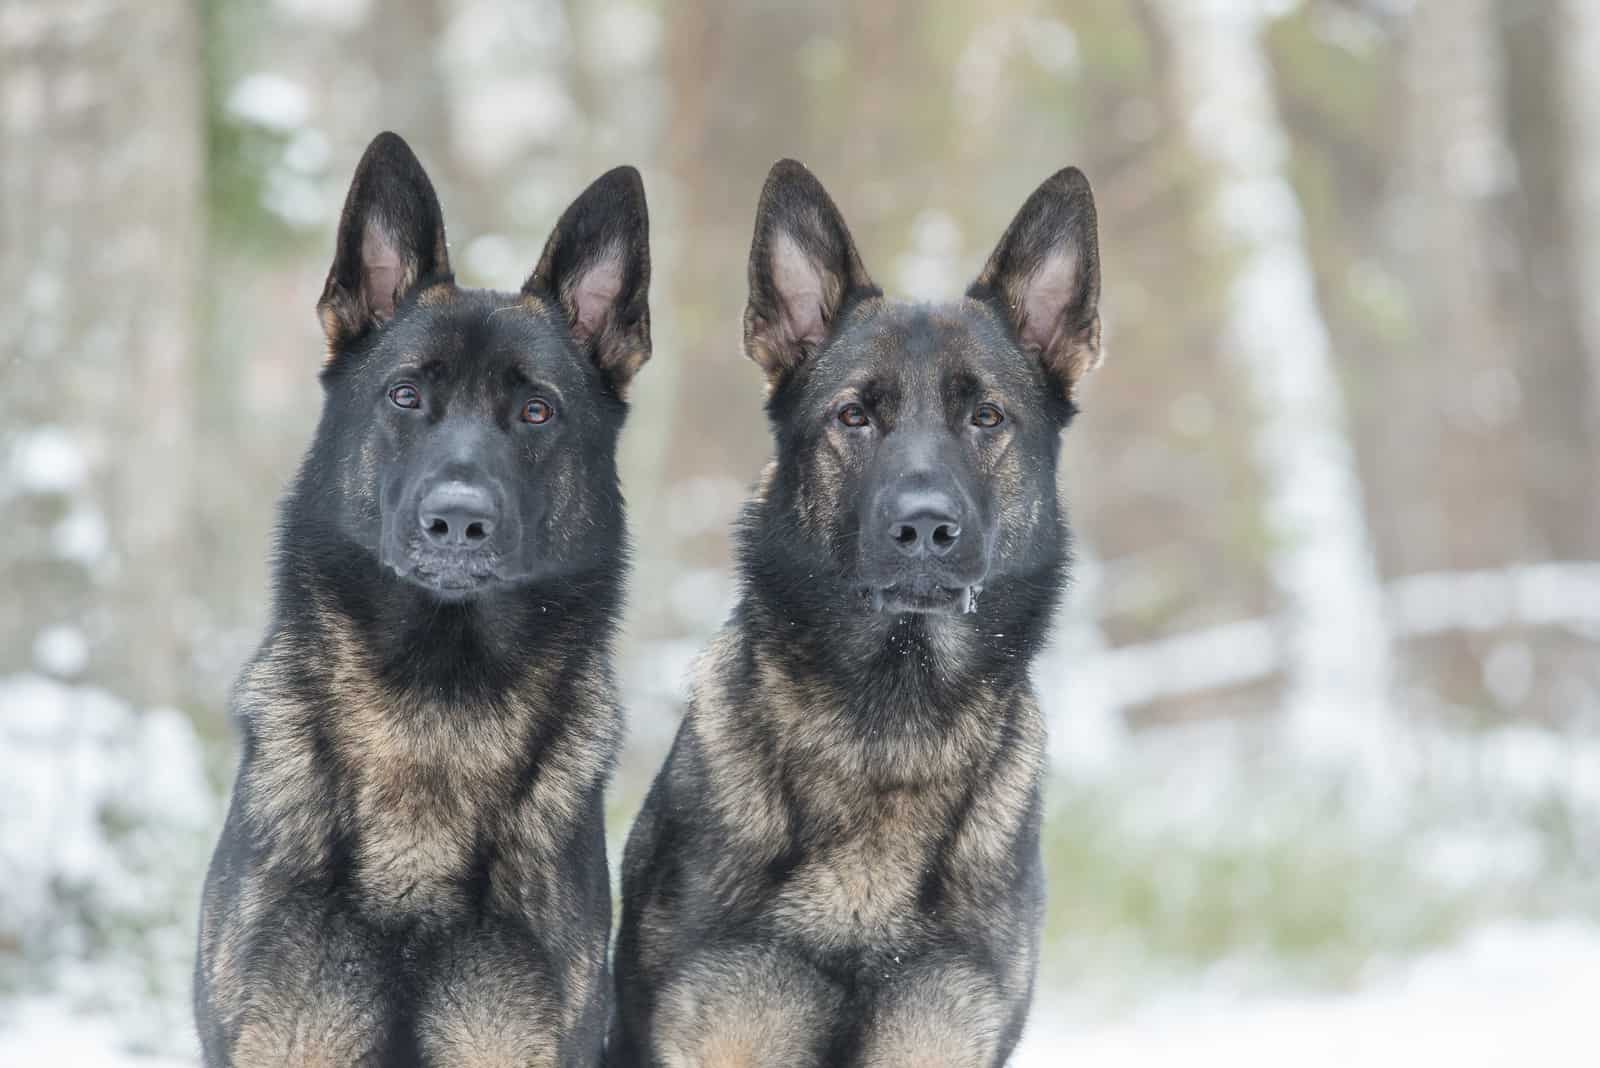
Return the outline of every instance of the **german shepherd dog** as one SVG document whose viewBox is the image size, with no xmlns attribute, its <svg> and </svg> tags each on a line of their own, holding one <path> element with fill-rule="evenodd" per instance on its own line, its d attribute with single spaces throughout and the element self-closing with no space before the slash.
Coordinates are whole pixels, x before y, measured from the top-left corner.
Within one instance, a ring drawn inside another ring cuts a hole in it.
<svg viewBox="0 0 1600 1068">
<path fill-rule="evenodd" d="M 319 311 L 328 342 L 322 422 L 280 512 L 271 628 L 233 693 L 244 748 L 230 807 L 204 889 L 196 985 L 197 1024 L 208 1066 L 573 1066 L 599 1063 L 611 1001 L 606 955 L 612 915 L 601 802 L 621 733 L 609 653 L 626 571 L 624 518 L 614 454 L 626 407 L 623 391 L 649 354 L 647 211 L 638 172 L 624 166 L 599 178 L 563 214 L 523 290 L 513 294 L 457 288 L 451 274 L 441 211 L 430 181 L 403 139 L 386 132 L 373 141 L 354 175 Z"/>
<path fill-rule="evenodd" d="M 1044 728 L 1028 676 L 1064 580 L 1068 544 L 1055 491 L 1058 438 L 1074 411 L 1074 386 L 1099 361 L 1099 268 L 1093 196 L 1083 174 L 1064 168 L 1029 198 L 962 302 L 926 305 L 887 301 L 869 278 L 834 202 L 804 166 L 784 160 L 771 171 L 758 209 L 743 337 L 747 355 L 765 369 L 776 452 L 738 526 L 741 602 L 696 669 L 688 714 L 627 842 L 616 966 L 618 1006 L 609 1055 L 614 1066 L 1003 1065 L 1022 1031 L 1037 964 L 1044 891 L 1038 840 Z"/>
<path fill-rule="evenodd" d="M 610 1063 L 621 1066 L 1001 1066 L 1022 1032 L 1039 953 L 1043 886 L 1039 841 L 1044 728 L 1028 674 L 1063 585 L 1068 543 L 1056 491 L 1058 439 L 1074 412 L 1074 387 L 1099 360 L 1097 219 L 1089 183 L 1075 168 L 1054 175 L 1028 199 L 961 302 L 919 306 L 885 299 L 864 269 L 845 223 L 820 183 L 798 162 L 775 166 L 761 195 L 750 262 L 744 348 L 765 371 L 776 451 L 737 527 L 742 596 L 729 622 L 697 664 L 687 714 L 626 844 Z"/>
</svg>

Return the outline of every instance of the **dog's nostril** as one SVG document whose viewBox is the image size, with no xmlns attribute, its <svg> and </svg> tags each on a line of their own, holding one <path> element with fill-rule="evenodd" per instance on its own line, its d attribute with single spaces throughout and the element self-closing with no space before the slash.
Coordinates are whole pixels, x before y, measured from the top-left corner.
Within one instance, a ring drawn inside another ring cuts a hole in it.
<svg viewBox="0 0 1600 1068">
<path fill-rule="evenodd" d="M 910 524 L 897 524 L 890 533 L 894 541 L 903 546 L 908 546 L 916 542 L 918 535 L 916 528 Z"/>
<path fill-rule="evenodd" d="M 935 545 L 942 548 L 948 547 L 954 543 L 959 535 L 959 526 L 947 523 L 938 525 L 932 533 L 932 540 Z"/>
<path fill-rule="evenodd" d="M 427 529 L 428 533 L 437 536 L 446 536 L 449 532 L 449 527 L 447 522 L 442 518 L 434 516 L 428 524 Z"/>
<path fill-rule="evenodd" d="M 481 540 L 487 536 L 487 531 L 483 523 L 479 522 L 472 522 L 467 527 L 465 533 L 468 540 Z"/>
</svg>

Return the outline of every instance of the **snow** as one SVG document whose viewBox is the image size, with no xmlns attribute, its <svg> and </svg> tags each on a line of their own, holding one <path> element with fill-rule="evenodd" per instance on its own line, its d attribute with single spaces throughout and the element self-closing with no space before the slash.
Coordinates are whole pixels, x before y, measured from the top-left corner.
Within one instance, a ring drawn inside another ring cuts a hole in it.
<svg viewBox="0 0 1600 1068">
<path fill-rule="evenodd" d="M 1285 667 L 1282 636 L 1289 624 L 1284 617 L 1266 617 L 1227 623 L 1129 645 L 1088 649 L 1059 642 L 1044 655 L 1035 674 L 1041 682 L 1046 710 L 1064 721 L 1078 707 L 1051 689 L 1048 680 L 1094 673 L 1102 678 L 1108 700 L 1116 709 L 1263 681 Z M 1392 580 L 1381 592 L 1390 634 L 1396 638 L 1420 638 L 1453 631 L 1490 632 L 1519 627 L 1561 627 L 1581 636 L 1600 635 L 1600 563 L 1585 561 L 1553 561 L 1498 569 L 1420 573 Z M 1486 683 L 1509 705 L 1528 687 L 1526 655 L 1513 644 L 1485 658 Z M 1070 616 L 1089 595 L 1076 571 L 1062 626 L 1071 626 Z"/>
<path fill-rule="evenodd" d="M 3 993 L 17 988 L 56 1000 L 62 1013 L 90 1007 L 102 1014 L 104 1026 L 122 1039 L 166 1049 L 185 1018 L 199 882 L 221 801 L 206 773 L 201 745 L 187 718 L 173 708 L 136 711 L 113 695 L 93 687 L 69 685 L 37 675 L 0 676 L 0 828 L 0 1015 L 11 1018 L 0 1029 L 15 1028 L 18 1017 L 49 1020 L 49 1011 L 20 1011 L 30 1003 L 6 1004 Z M 0 1042 L 0 1065 L 39 1062 L 16 1059 L 8 1044 Z"/>
<path fill-rule="evenodd" d="M 282 75 L 265 72 L 247 76 L 238 83 L 228 97 L 227 109 L 235 118 L 281 132 L 291 132 L 304 125 L 310 114 L 310 97 L 305 87 Z"/>
<path fill-rule="evenodd" d="M 1411 962 L 1359 989 L 1343 994 L 1251 998 L 1223 992 L 1168 995 L 1140 1007 L 1124 1020 L 1086 1024 L 1071 1020 L 1071 1000 L 1040 998 L 1014 1068 L 1083 1064 L 1114 1068 L 1181 1063 L 1196 1068 L 1212 1065 L 1241 1068 L 1291 1063 L 1301 1068 L 1361 1065 L 1367 1068 L 1444 1064 L 1457 1068 L 1525 1063 L 1548 1068 L 1594 1064 L 1594 997 L 1600 990 L 1600 928 L 1573 923 L 1543 925 L 1500 925 L 1479 930 L 1458 946 Z"/>
<path fill-rule="evenodd" d="M 1454 630 L 1495 630 L 1516 625 L 1581 627 L 1600 624 L 1600 562 L 1545 562 L 1496 570 L 1420 573 L 1395 581 L 1387 591 L 1388 611 L 1401 631 L 1411 636 Z"/>
<path fill-rule="evenodd" d="M 63 624 L 43 628 L 35 639 L 33 647 L 33 660 L 42 671 L 59 677 L 68 678 L 80 674 L 88 664 L 89 648 L 87 640 L 81 630 L 74 626 Z"/>
<path fill-rule="evenodd" d="M 62 426 L 41 426 L 13 440 L 10 462 L 10 480 L 22 493 L 67 493 L 82 487 L 88 478 L 89 462 L 78 440 Z"/>
<path fill-rule="evenodd" d="M 110 549 L 110 537 L 105 519 L 99 510 L 87 502 L 79 501 L 74 503 L 71 509 L 56 525 L 51 534 L 52 549 L 59 558 L 88 567 L 104 560 Z"/>
<path fill-rule="evenodd" d="M 1072 581 L 1048 657 L 1034 671 L 1041 693 L 1041 706 L 1049 721 L 1049 758 L 1052 766 L 1078 778 L 1097 778 L 1111 774 L 1125 761 L 1130 735 L 1122 711 L 1122 695 L 1110 675 L 1109 644 L 1099 624 L 1104 568 L 1087 537 L 1074 540 Z"/>
<path fill-rule="evenodd" d="M 10 873 L 0 919 L 25 932 L 41 917 L 59 883 L 91 889 L 115 897 L 136 883 L 124 857 L 109 843 L 106 822 L 110 811 L 127 820 L 200 826 L 214 803 L 193 730 L 176 710 L 157 710 L 141 716 L 110 695 L 96 689 L 63 686 L 39 677 L 21 676 L 0 681 L 0 713 L 3 717 L 5 769 L 0 775 L 0 812 L 35 814 L 32 820 L 9 819 L 0 824 L 0 867 Z"/>
<path fill-rule="evenodd" d="M 20 1068 L 51 1064 L 81 1068 L 192 1068 L 196 1060 L 137 1054 L 123 1050 L 115 1025 L 104 1019 L 76 1013 L 58 999 L 30 996 L 7 1005 L 0 1001 L 0 1068 Z"/>
<path fill-rule="evenodd" d="M 1115 996 L 1091 988 L 1042 989 L 1016 1066 L 1166 1064 L 1176 1059 L 1238 1068 L 1291 1058 L 1299 1065 L 1501 1064 L 1515 1054 L 1541 1065 L 1578 1064 L 1594 991 L 1600 990 L 1600 928 L 1578 918 L 1530 922 L 1511 897 L 1534 885 L 1557 889 L 1570 878 L 1527 810 L 1559 796 L 1577 827 L 1592 826 L 1600 805 L 1600 750 L 1592 739 L 1523 726 L 1460 736 L 1412 729 L 1410 755 L 1450 812 L 1425 820 L 1422 805 L 1384 809 L 1387 822 L 1363 824 L 1346 808 L 1337 827 L 1302 795 L 1306 782 L 1291 768 L 1264 779 L 1242 755 L 1260 748 L 1248 723 L 1141 731 L 1103 771 L 1099 831 L 1134 853 L 1156 841 L 1202 850 L 1207 842 L 1254 857 L 1314 825 L 1355 849 L 1403 848 L 1417 873 L 1487 904 L 1455 946 L 1406 960 L 1396 948 L 1430 898 L 1357 898 L 1356 944 L 1370 946 L 1354 986 L 1334 992 L 1283 985 L 1295 971 L 1261 957 L 1249 941 L 1205 965 L 1157 960 L 1141 949 L 1144 930 L 1129 926 L 1052 941 L 1051 946 L 1128 947 L 1078 975 L 1110 974 Z M 95 1068 L 171 1068 L 195 1063 L 187 1002 L 197 884 L 221 805 L 193 728 L 175 709 L 135 710 L 109 693 L 32 674 L 0 678 L 0 922 L 0 1068 L 58 1062 Z M 662 698 L 678 691 L 698 641 L 652 648 L 653 675 L 628 682 Z M 1181 901 L 1200 868 L 1163 856 L 1160 893 Z M 1246 896 L 1256 896 L 1247 870 L 1237 875 Z"/>
<path fill-rule="evenodd" d="M 1050 1068 L 1066 1064 L 1091 1064 L 1101 1068 L 1133 1068 L 1174 1064 L 1244 1068 L 1292 1063 L 1301 1068 L 1358 1064 L 1370 1068 L 1448 1063 L 1454 1068 L 1497 1068 L 1513 1061 L 1555 1068 L 1593 1064 L 1593 996 L 1600 987 L 1600 929 L 1575 923 L 1487 926 L 1452 948 L 1392 968 L 1363 987 L 1348 992 L 1250 997 L 1222 989 L 1165 994 L 1143 1003 L 1121 1020 L 1085 1020 L 1071 994 L 1043 991 L 1036 1000 L 1028 1031 L 1012 1068 Z M 102 1018 L 76 1013 L 56 999 L 32 997 L 0 1005 L 0 1068 L 53 1063 L 85 1068 L 181 1068 L 194 1060 L 131 1054 L 121 1049 L 116 1029 Z"/>
</svg>

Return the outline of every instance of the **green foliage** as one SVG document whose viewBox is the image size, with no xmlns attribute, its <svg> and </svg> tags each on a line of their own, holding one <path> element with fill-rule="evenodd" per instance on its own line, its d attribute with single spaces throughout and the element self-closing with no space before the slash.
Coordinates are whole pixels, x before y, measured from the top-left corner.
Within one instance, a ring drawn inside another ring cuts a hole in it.
<svg viewBox="0 0 1600 1068">
<path fill-rule="evenodd" d="M 266 15 L 257 5 L 218 0 L 209 0 L 202 5 L 208 222 L 212 245 L 225 248 L 245 248 L 272 254 L 284 254 L 296 248 L 296 233 L 265 207 L 265 176 L 281 157 L 287 141 L 286 134 L 235 118 L 226 108 L 227 95 L 244 67 L 242 56 L 248 41 L 264 24 Z"/>
<path fill-rule="evenodd" d="M 1337 786 L 1293 775 L 1238 772 L 1238 780 L 1224 792 L 1174 790 L 1187 773 L 1175 768 L 1170 774 L 1100 786 L 1054 785 L 1044 844 L 1049 885 L 1045 963 L 1046 979 L 1078 985 L 1107 982 L 1106 960 L 1115 961 L 1113 984 L 1151 973 L 1178 974 L 1216 965 L 1242 965 L 1269 982 L 1285 979 L 1314 985 L 1351 983 L 1375 959 L 1411 954 L 1445 943 L 1474 923 L 1497 916 L 1542 915 L 1574 908 L 1572 896 L 1555 888 L 1581 885 L 1585 876 L 1573 803 L 1559 799 L 1536 806 L 1542 816 L 1497 823 L 1471 811 L 1468 799 L 1415 795 L 1406 799 L 1410 819 L 1365 827 L 1350 797 Z M 1434 852 L 1440 841 L 1465 839 L 1469 848 L 1491 856 L 1505 827 L 1537 827 L 1539 863 L 1530 871 L 1485 870 L 1452 877 Z"/>
<path fill-rule="evenodd" d="M 1285 112 L 1304 108 L 1314 113 L 1328 136 L 1344 140 L 1349 148 L 1370 151 L 1377 146 L 1387 108 L 1393 106 L 1384 74 L 1389 53 L 1377 37 L 1365 44 L 1331 39 L 1326 29 L 1328 13 L 1322 5 L 1303 3 L 1295 13 L 1269 23 L 1266 44 Z"/>
</svg>

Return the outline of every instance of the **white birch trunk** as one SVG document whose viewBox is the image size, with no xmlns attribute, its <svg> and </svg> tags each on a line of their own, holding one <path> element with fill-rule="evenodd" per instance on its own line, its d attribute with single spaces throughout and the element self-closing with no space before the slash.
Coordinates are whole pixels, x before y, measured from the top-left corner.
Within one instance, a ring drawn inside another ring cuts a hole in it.
<svg viewBox="0 0 1600 1068">
<path fill-rule="evenodd" d="M 1257 408 L 1253 451 L 1264 485 L 1266 519 L 1276 546 L 1268 566 L 1286 608 L 1287 728 L 1299 755 L 1371 770 L 1384 764 L 1389 751 L 1390 651 L 1379 584 L 1330 341 L 1317 303 L 1298 202 L 1284 172 L 1287 149 L 1261 38 L 1265 13 L 1256 3 L 1215 0 L 1165 0 L 1160 7 L 1174 63 L 1176 87 L 1192 151 L 1212 169 L 1212 222 L 1236 264 L 1224 343 Z"/>
</svg>

